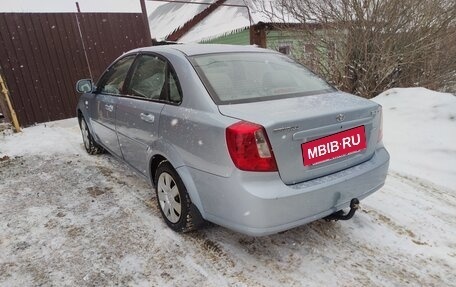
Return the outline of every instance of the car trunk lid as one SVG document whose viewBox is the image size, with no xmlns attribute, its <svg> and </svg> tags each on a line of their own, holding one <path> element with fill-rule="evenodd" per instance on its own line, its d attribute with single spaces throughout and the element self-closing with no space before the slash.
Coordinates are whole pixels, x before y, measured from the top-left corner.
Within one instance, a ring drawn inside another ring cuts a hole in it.
<svg viewBox="0 0 456 287">
<path fill-rule="evenodd" d="M 219 112 L 226 116 L 262 125 L 266 131 L 274 154 L 276 159 L 280 177 L 285 184 L 294 184 L 326 175 L 351 167 L 367 160 L 373 155 L 378 139 L 378 131 L 380 119 L 379 110 L 379 105 L 371 101 L 341 92 L 336 92 L 328 94 L 298 97 L 229 105 L 219 105 Z M 304 147 L 313 146 L 312 152 L 317 151 L 314 145 L 326 140 L 315 141 L 326 137 L 330 139 L 350 135 L 350 130 L 363 130 L 365 134 L 365 146 L 358 150 L 347 150 L 347 154 L 340 155 L 336 158 L 330 158 L 325 161 L 309 163 L 308 159 L 303 158 Z M 339 136 L 330 136 L 341 133 Z"/>
</svg>

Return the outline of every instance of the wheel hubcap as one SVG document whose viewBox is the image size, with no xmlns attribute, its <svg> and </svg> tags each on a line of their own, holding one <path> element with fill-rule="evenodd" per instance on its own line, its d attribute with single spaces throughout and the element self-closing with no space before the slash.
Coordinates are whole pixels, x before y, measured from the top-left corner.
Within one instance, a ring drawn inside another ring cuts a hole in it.
<svg viewBox="0 0 456 287">
<path fill-rule="evenodd" d="M 174 180 L 170 174 L 162 172 L 159 177 L 157 187 L 157 191 L 160 207 L 168 220 L 173 223 L 177 223 L 181 216 L 181 200 L 178 188 Z"/>
<path fill-rule="evenodd" d="M 84 144 L 87 149 L 89 148 L 89 134 L 87 126 L 84 120 L 81 120 L 81 131 L 83 139 Z"/>
</svg>

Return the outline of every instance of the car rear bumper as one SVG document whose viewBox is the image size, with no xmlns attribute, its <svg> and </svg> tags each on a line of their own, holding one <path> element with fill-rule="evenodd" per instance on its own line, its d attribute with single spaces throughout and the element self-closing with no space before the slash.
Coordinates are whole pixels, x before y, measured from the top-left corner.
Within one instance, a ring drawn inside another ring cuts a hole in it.
<svg viewBox="0 0 456 287">
<path fill-rule="evenodd" d="M 325 176 L 294 185 L 285 185 L 280 178 L 278 173 L 265 173 L 243 172 L 238 170 L 228 179 L 190 168 L 191 173 L 204 210 L 200 210 L 203 216 L 207 220 L 248 235 L 261 236 L 275 233 L 308 223 L 326 216 L 349 206 L 350 200 L 354 198 L 362 199 L 371 194 L 382 187 L 386 179 L 389 163 L 389 155 L 385 148 L 379 147 L 370 160 L 350 168 Z"/>
</svg>

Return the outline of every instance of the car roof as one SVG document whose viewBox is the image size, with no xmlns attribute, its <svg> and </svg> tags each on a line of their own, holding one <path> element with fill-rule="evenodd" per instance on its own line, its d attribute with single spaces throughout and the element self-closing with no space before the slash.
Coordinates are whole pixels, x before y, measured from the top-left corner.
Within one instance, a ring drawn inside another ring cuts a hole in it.
<svg viewBox="0 0 456 287">
<path fill-rule="evenodd" d="M 260 48 L 253 46 L 232 45 L 216 44 L 175 44 L 171 45 L 164 45 L 147 47 L 136 49 L 133 51 L 152 52 L 179 51 L 183 53 L 188 56 L 192 56 L 204 54 L 220 53 L 239 52 L 257 52 L 262 53 L 269 52 L 273 52 L 273 51 Z"/>
</svg>

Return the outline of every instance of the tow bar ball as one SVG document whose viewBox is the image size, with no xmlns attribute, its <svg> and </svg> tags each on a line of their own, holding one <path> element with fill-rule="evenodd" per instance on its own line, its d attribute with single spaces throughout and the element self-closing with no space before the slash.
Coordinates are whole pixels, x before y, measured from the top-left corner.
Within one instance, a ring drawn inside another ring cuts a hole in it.
<svg viewBox="0 0 456 287">
<path fill-rule="evenodd" d="M 353 198 L 350 203 L 350 211 L 346 214 L 345 215 L 343 210 L 340 210 L 324 218 L 325 220 L 329 222 L 329 221 L 348 220 L 352 218 L 356 211 L 359 207 L 359 201 L 357 198 Z"/>
</svg>

